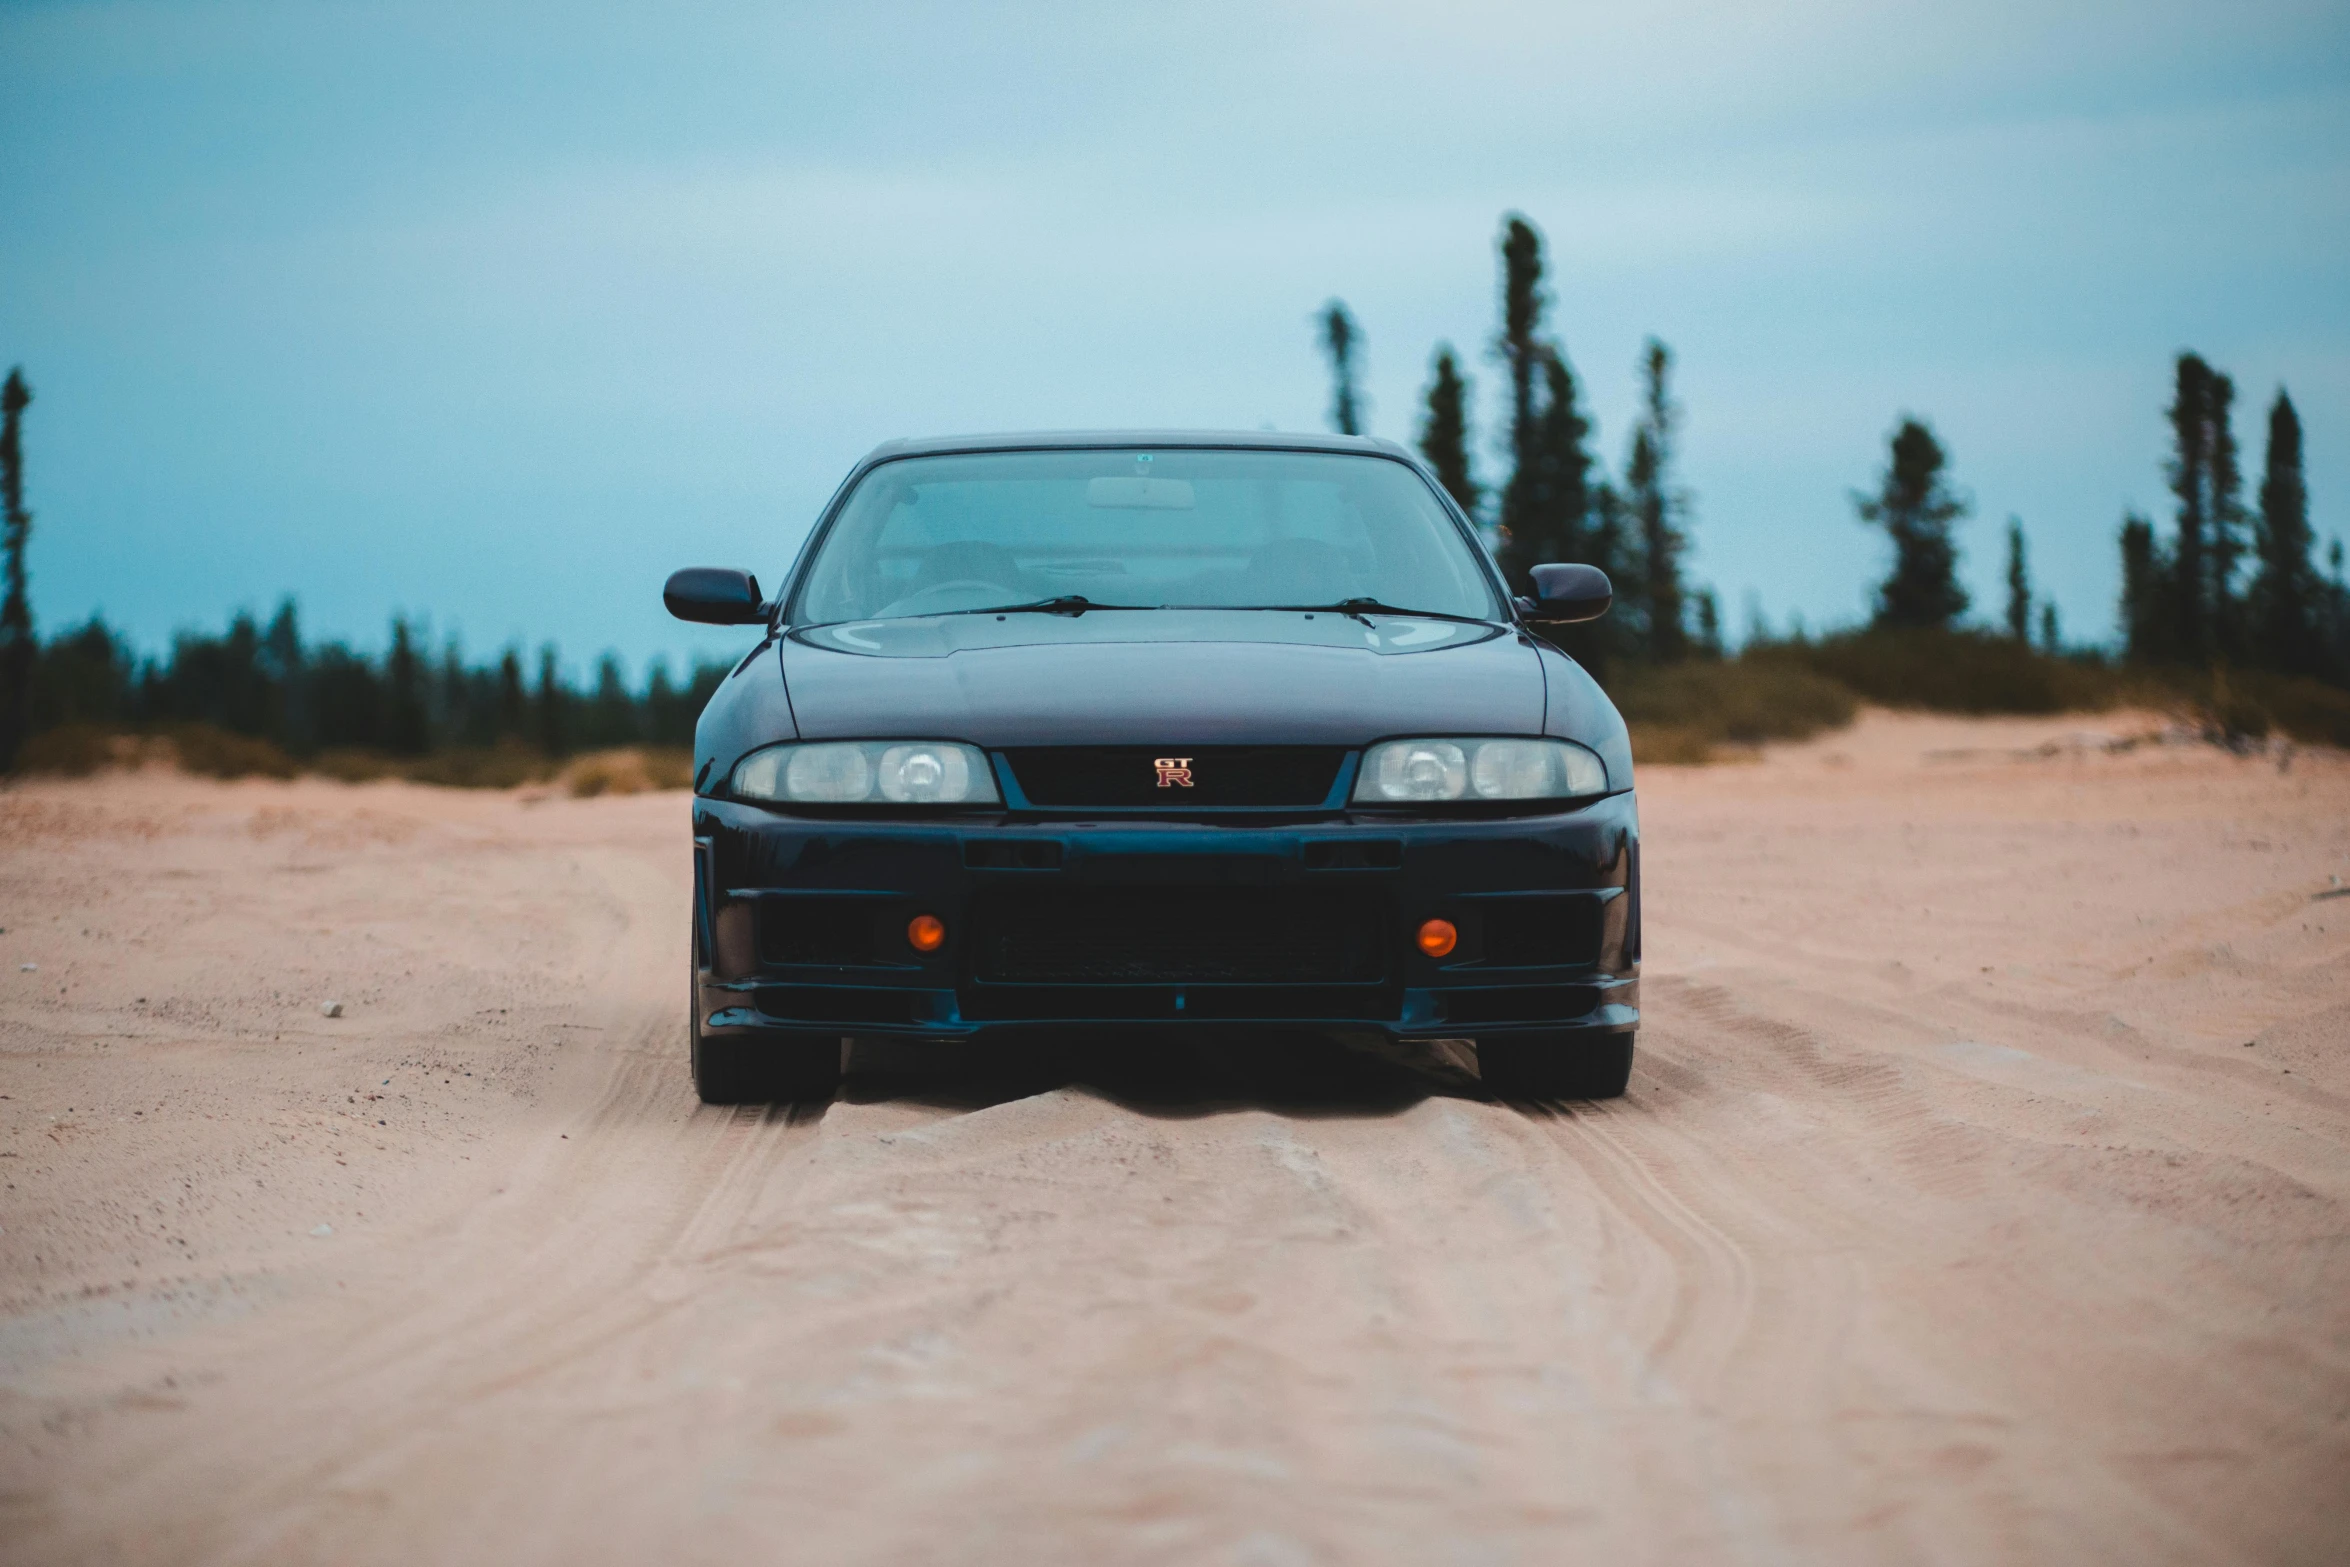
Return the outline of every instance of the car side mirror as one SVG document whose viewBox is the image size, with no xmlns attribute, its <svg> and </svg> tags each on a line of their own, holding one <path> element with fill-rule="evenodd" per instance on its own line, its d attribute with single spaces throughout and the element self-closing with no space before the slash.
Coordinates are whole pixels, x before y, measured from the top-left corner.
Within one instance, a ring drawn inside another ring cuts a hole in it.
<svg viewBox="0 0 2350 1567">
<path fill-rule="evenodd" d="M 1568 623 L 1591 621 L 1605 615 L 1612 605 L 1612 585 L 1604 572 L 1593 566 L 1575 563 L 1545 563 L 1530 568 L 1537 597 L 1517 600 L 1524 618 L 1535 622 Z"/>
<path fill-rule="evenodd" d="M 663 603 L 670 614 L 684 621 L 715 625 L 747 625 L 765 620 L 766 610 L 756 578 L 748 572 L 718 568 L 685 568 L 671 574 L 663 589 Z"/>
</svg>

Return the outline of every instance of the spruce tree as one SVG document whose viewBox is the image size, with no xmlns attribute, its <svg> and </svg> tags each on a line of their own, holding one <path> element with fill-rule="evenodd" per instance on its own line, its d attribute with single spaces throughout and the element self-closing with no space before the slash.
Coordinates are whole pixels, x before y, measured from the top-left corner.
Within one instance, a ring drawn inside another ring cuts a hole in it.
<svg viewBox="0 0 2350 1567">
<path fill-rule="evenodd" d="M 1594 547 L 1610 544 L 1617 532 L 1613 518 L 1595 534 L 1591 526 L 1594 500 L 1586 441 L 1591 428 L 1580 407 L 1576 380 L 1562 348 L 1541 331 L 1548 302 L 1540 235 L 1521 215 L 1507 216 L 1500 241 L 1502 324 L 1494 349 L 1510 374 L 1512 399 L 1509 444 L 1514 467 L 1501 495 L 1499 561 L 1515 592 L 1531 592 L 1531 566 L 1552 561 L 1583 561 L 1620 572 L 1618 560 L 1595 558 Z M 1603 645 L 1589 629 L 1568 639 L 1589 662 Z M 1603 634 L 1620 638 L 1620 625 L 1608 625 Z"/>
<path fill-rule="evenodd" d="M 502 655 L 498 670 L 498 691 L 496 721 L 496 738 L 501 741 L 525 739 L 529 727 L 525 686 L 519 649 L 509 646 Z"/>
<path fill-rule="evenodd" d="M 590 725 L 592 743 L 603 746 L 617 746 L 636 743 L 640 738 L 637 709 L 629 693 L 617 654 L 608 651 L 599 662 L 593 708 Z"/>
<path fill-rule="evenodd" d="M 387 749 L 400 756 L 423 755 L 430 747 L 430 733 L 424 688 L 425 677 L 406 618 L 396 616 L 392 623 L 392 640 L 385 667 L 386 707 L 383 738 Z"/>
<path fill-rule="evenodd" d="M 1459 372 L 1451 345 L 1439 343 L 1434 356 L 1434 376 L 1426 395 L 1425 415 L 1418 443 L 1444 489 L 1471 518 L 1476 517 L 1481 493 L 1472 476 L 1468 410 L 1469 385 Z"/>
<path fill-rule="evenodd" d="M 1507 440 L 1512 472 L 1502 491 L 1500 507 L 1500 561 L 1515 591 L 1530 591 L 1530 566 L 1562 557 L 1544 552 L 1551 541 L 1538 537 L 1549 523 L 1543 496 L 1548 493 L 1537 451 L 1545 436 L 1541 390 L 1547 372 L 1557 355 L 1541 336 L 1548 300 L 1543 284 L 1542 238 L 1520 214 L 1506 216 L 1500 241 L 1502 326 L 1493 346 L 1510 379 L 1511 411 Z"/>
<path fill-rule="evenodd" d="M 2062 653 L 2058 611 L 2053 601 L 2044 600 L 2041 605 L 2041 644 L 2045 652 L 2053 656 Z"/>
<path fill-rule="evenodd" d="M 2240 460 L 2232 427 L 2233 386 L 2231 377 L 2214 371 L 2205 383 L 2205 437 L 2209 458 L 2209 487 L 2207 502 L 2209 578 L 2207 605 L 2212 646 L 2219 655 L 2240 660 L 2246 656 L 2248 639 L 2242 602 L 2237 592 L 2238 571 L 2247 552 L 2247 519 L 2242 501 Z"/>
<path fill-rule="evenodd" d="M 261 655 L 264 668 L 279 691 L 277 738 L 290 751 L 302 755 L 316 745 L 316 725 L 295 600 L 290 596 L 283 598 L 262 636 Z"/>
<path fill-rule="evenodd" d="M 2295 674 L 2317 674 L 2320 670 L 2316 614 L 2320 590 L 2311 556 L 2312 539 L 2303 474 L 2302 433 L 2296 409 L 2281 388 L 2270 410 L 2256 534 L 2259 568 L 2248 598 L 2257 656 L 2271 667 Z"/>
<path fill-rule="evenodd" d="M 439 674 L 433 685 L 433 699 L 430 707 L 431 731 L 439 743 L 474 743 L 475 683 L 470 679 L 457 642 L 453 637 L 445 646 Z"/>
<path fill-rule="evenodd" d="M 1333 298 L 1325 306 L 1319 318 L 1324 350 L 1330 361 L 1333 380 L 1332 424 L 1337 432 L 1349 435 L 1362 434 L 1361 399 L 1358 388 L 1356 358 L 1361 339 L 1360 329 L 1341 300 Z"/>
<path fill-rule="evenodd" d="M 2126 512 L 2119 537 L 2122 582 L 2119 612 L 2127 659 L 2134 664 L 2160 663 L 2172 657 L 2177 621 L 2171 588 L 2172 566 L 2155 537 L 2151 523 L 2140 514 Z"/>
<path fill-rule="evenodd" d="M 2167 411 L 2172 427 L 2173 452 L 2168 464 L 2170 483 L 2178 505 L 2174 542 L 2170 554 L 2169 588 L 2172 605 L 2171 650 L 2175 656 L 2204 663 L 2212 654 L 2209 603 L 2210 430 L 2208 412 L 2211 371 L 2198 355 L 2183 352 L 2175 362 L 2174 401 Z"/>
<path fill-rule="evenodd" d="M 18 750 L 29 734 L 32 679 L 38 650 L 29 602 L 25 552 L 33 519 L 23 504 L 22 414 L 33 398 L 19 368 L 13 369 L 0 389 L 0 554 L 4 554 L 5 596 L 0 601 L 0 771 L 12 770 Z"/>
<path fill-rule="evenodd" d="M 1720 611 L 1716 593 L 1710 588 L 1701 588 L 1691 595 L 1697 624 L 1696 637 L 1696 648 L 1704 657 L 1718 659 L 1724 651 Z"/>
<path fill-rule="evenodd" d="M 571 740 L 568 707 L 569 694 L 560 679 L 557 652 L 552 643 L 541 648 L 537 690 L 535 698 L 537 738 L 540 749 L 551 758 L 569 754 Z"/>
<path fill-rule="evenodd" d="M 1530 567 L 1543 562 L 1583 561 L 1615 570 L 1617 562 L 1595 558 L 1590 526 L 1593 504 L 1586 439 L 1591 428 L 1580 408 L 1577 384 L 1570 366 L 1555 348 L 1547 344 L 1540 363 L 1542 394 L 1533 430 L 1519 469 L 1512 474 L 1504 499 L 1505 516 L 1512 516 L 1500 559 L 1518 592 L 1531 591 Z"/>
<path fill-rule="evenodd" d="M 2007 532 L 2007 558 L 2006 577 L 2007 593 L 2006 622 L 2011 636 L 2018 642 L 2029 642 L 2032 595 L 2029 582 L 2025 539 L 2020 518 L 2010 515 Z"/>
<path fill-rule="evenodd" d="M 1682 501 L 1670 488 L 1670 468 L 1678 411 L 1669 394 L 1670 352 L 1658 339 L 1649 338 L 1641 360 L 1642 405 L 1625 471 L 1626 499 L 1637 553 L 1626 585 L 1643 624 L 1647 655 L 1657 663 L 1673 663 L 1685 657 L 1688 649 L 1679 563 L 1687 537 L 1674 523 Z"/>
<path fill-rule="evenodd" d="M 1502 329 L 1494 347 L 1509 373 L 1511 388 L 1511 421 L 1508 434 L 1513 470 L 1524 466 L 1535 438 L 1538 382 L 1544 350 L 1540 331 L 1548 300 L 1542 285 L 1543 264 L 1541 235 L 1521 215 L 1507 215 L 1499 248 L 1502 264 Z"/>
<path fill-rule="evenodd" d="M 2322 633 L 2321 674 L 2339 683 L 2350 682 L 2350 587 L 2345 584 L 2344 545 L 2338 534 L 2330 542 L 2328 554 L 2331 576 L 2326 588 Z"/>
<path fill-rule="evenodd" d="M 1968 596 L 1955 577 L 1957 554 L 1950 526 L 1967 513 L 1967 505 L 1947 488 L 1943 476 L 1948 456 L 1925 423 L 1906 416 L 1890 440 L 1889 462 L 1874 496 L 1855 492 L 1853 499 L 1862 521 L 1884 528 L 1895 546 L 1892 569 L 1880 589 L 1875 624 L 1881 627 L 1945 627 L 1968 607 Z"/>
<path fill-rule="evenodd" d="M 666 660 L 657 656 L 650 667 L 645 702 L 645 727 L 650 743 L 657 746 L 692 745 L 693 715 L 685 710 L 685 705 L 676 690 Z"/>
</svg>

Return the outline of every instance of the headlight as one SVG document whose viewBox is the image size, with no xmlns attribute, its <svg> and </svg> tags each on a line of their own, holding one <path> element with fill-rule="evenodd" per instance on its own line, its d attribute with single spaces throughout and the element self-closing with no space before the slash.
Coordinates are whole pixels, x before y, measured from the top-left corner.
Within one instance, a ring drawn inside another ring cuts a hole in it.
<svg viewBox="0 0 2350 1567">
<path fill-rule="evenodd" d="M 731 776 L 731 793 L 743 799 L 808 804 L 994 804 L 1000 799 L 984 754 L 970 745 L 942 741 L 863 741 L 775 745 L 752 753 L 737 763 Z"/>
<path fill-rule="evenodd" d="M 1353 794 L 1355 804 L 1507 800 L 1580 797 L 1606 793 L 1608 786 L 1606 768 L 1596 753 L 1573 742 L 1551 739 L 1429 739 L 1393 740 L 1372 747 L 1365 756 Z"/>
</svg>

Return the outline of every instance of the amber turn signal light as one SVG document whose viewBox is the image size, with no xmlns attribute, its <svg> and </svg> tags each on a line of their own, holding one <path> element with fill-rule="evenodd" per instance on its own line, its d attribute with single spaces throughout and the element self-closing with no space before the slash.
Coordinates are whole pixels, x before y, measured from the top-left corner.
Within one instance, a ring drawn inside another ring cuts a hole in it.
<svg viewBox="0 0 2350 1567">
<path fill-rule="evenodd" d="M 915 950 L 926 953 L 938 951 L 944 944 L 946 932 L 943 922 L 935 916 L 925 914 L 914 917 L 907 926 L 907 940 Z"/>
<path fill-rule="evenodd" d="M 1456 928 L 1451 922 L 1441 919 L 1429 919 L 1421 924 L 1417 933 L 1417 944 L 1424 953 L 1432 957 L 1442 957 L 1451 953 L 1457 945 L 1458 935 Z"/>
</svg>

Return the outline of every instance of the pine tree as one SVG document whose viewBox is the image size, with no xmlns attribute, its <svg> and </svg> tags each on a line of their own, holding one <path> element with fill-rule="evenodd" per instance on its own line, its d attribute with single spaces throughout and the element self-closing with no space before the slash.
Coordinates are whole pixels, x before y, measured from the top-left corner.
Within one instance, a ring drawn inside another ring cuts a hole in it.
<svg viewBox="0 0 2350 1567">
<path fill-rule="evenodd" d="M 2041 644 L 2044 651 L 2053 656 L 2062 653 L 2062 646 L 2057 608 L 2053 601 L 2043 600 L 2041 607 Z"/>
<path fill-rule="evenodd" d="M 1494 345 L 1511 378 L 1511 421 L 1508 433 L 1513 470 L 1524 467 L 1536 436 L 1537 388 L 1544 352 L 1540 329 L 1548 301 L 1542 285 L 1543 264 L 1541 235 L 1521 215 L 1507 215 L 1500 247 L 1502 266 L 1502 330 Z"/>
<path fill-rule="evenodd" d="M 1590 525 L 1593 508 L 1589 455 L 1585 443 L 1591 426 L 1580 410 L 1577 383 L 1563 355 L 1547 345 L 1540 364 L 1542 395 L 1525 456 L 1504 493 L 1506 532 L 1500 561 L 1518 592 L 1530 591 L 1530 567 L 1543 562 L 1584 561 L 1611 570 L 1617 562 L 1596 557 Z"/>
<path fill-rule="evenodd" d="M 1515 592 L 1531 592 L 1531 566 L 1544 562 L 1589 560 L 1590 460 L 1585 444 L 1591 426 L 1580 410 L 1576 381 L 1562 349 L 1542 333 L 1547 303 L 1541 235 L 1519 214 L 1506 218 L 1499 250 L 1502 264 L 1502 327 L 1494 348 L 1510 374 L 1512 399 L 1509 446 L 1514 466 L 1501 495 L 1499 560 Z M 1576 639 L 1587 653 L 1597 646 L 1588 635 Z"/>
<path fill-rule="evenodd" d="M 569 695 L 559 676 L 557 650 L 551 643 L 541 648 L 537 690 L 535 699 L 537 736 L 540 749 L 551 758 L 566 755 L 570 751 Z"/>
<path fill-rule="evenodd" d="M 25 556 L 32 520 L 23 500 L 22 414 L 33 398 L 19 369 L 13 369 L 0 389 L 0 531 L 0 554 L 4 554 L 5 598 L 0 600 L 0 771 L 10 771 L 30 726 L 31 689 L 38 649 L 29 601 Z"/>
<path fill-rule="evenodd" d="M 1968 607 L 1968 596 L 1955 577 L 1957 554 L 1950 526 L 1967 513 L 1967 505 L 1946 487 L 1943 476 L 1948 457 L 1926 424 L 1906 416 L 1890 441 L 1889 462 L 1875 497 L 1855 492 L 1853 499 L 1862 521 L 1885 528 L 1894 545 L 1894 566 L 1880 589 L 1875 625 L 1889 627 L 1945 627 Z"/>
<path fill-rule="evenodd" d="M 393 754 L 411 756 L 424 754 L 431 746 L 422 668 L 406 618 L 396 616 L 392 623 L 392 639 L 385 666 L 386 711 L 384 717 L 384 744 Z"/>
<path fill-rule="evenodd" d="M 465 667 L 457 641 L 453 637 L 444 647 L 440 670 L 433 684 L 433 699 L 430 707 L 431 731 L 439 744 L 476 743 L 479 737 L 474 734 L 475 706 L 475 684 Z"/>
<path fill-rule="evenodd" d="M 2326 588 L 2326 606 L 2323 618 L 2321 665 L 2324 676 L 2339 682 L 2350 681 L 2350 588 L 2345 582 L 2343 540 L 2337 535 L 2330 542 L 2328 557 L 2331 575 Z"/>
<path fill-rule="evenodd" d="M 1659 663 L 1679 662 L 1688 651 L 1679 560 L 1686 546 L 1686 536 L 1674 522 L 1683 500 L 1672 491 L 1669 477 L 1678 412 L 1669 395 L 1670 352 L 1659 340 L 1650 338 L 1641 357 L 1642 406 L 1625 471 L 1626 498 L 1637 554 L 1627 585 L 1642 619 L 1648 657 Z"/>
<path fill-rule="evenodd" d="M 685 705 L 676 690 L 666 659 L 656 656 L 650 668 L 645 701 L 645 725 L 649 742 L 659 746 L 692 745 L 693 715 L 685 711 Z"/>
<path fill-rule="evenodd" d="M 2172 654 L 2177 621 L 2171 587 L 2172 565 L 2156 539 L 2150 521 L 2133 511 L 2125 514 L 2119 537 L 2122 572 L 2121 602 L 2119 612 L 2127 660 L 2139 664 L 2165 662 Z"/>
<path fill-rule="evenodd" d="M 496 724 L 497 740 L 522 740 L 528 731 L 527 701 L 519 649 L 509 646 L 502 655 L 498 669 L 498 690 Z"/>
<path fill-rule="evenodd" d="M 1356 355 L 1361 341 L 1360 329 L 1341 300 L 1333 298 L 1326 305 L 1320 317 L 1324 350 L 1330 361 L 1333 379 L 1332 423 L 1339 433 L 1354 435 L 1362 433 L 1361 399 L 1357 383 Z"/>
<path fill-rule="evenodd" d="M 2207 605 L 2213 648 L 2222 656 L 2240 660 L 2246 656 L 2248 636 L 2243 603 L 2237 592 L 2237 579 L 2247 548 L 2248 521 L 2242 501 L 2240 461 L 2232 426 L 2233 383 L 2231 377 L 2213 371 L 2205 385 L 2205 424 L 2210 476 L 2207 503 L 2208 554 L 2210 567 Z"/>
<path fill-rule="evenodd" d="M 1451 345 L 1439 343 L 1433 360 L 1434 376 L 1426 395 L 1426 412 L 1418 443 L 1444 489 L 1472 519 L 1476 516 L 1481 494 L 1471 472 L 1468 407 L 1469 385 L 1459 373 Z"/>
<path fill-rule="evenodd" d="M 2296 409 L 2281 388 L 2270 411 L 2256 535 L 2259 568 L 2248 598 L 2257 657 L 2271 667 L 2295 674 L 2317 674 L 2321 667 L 2316 615 L 2320 590 L 2311 556 L 2312 539 L 2303 474 L 2302 433 Z"/>
<path fill-rule="evenodd" d="M 589 725 L 593 744 L 605 746 L 628 745 L 640 739 L 637 711 L 629 694 L 617 654 L 608 651 L 599 662 L 594 702 Z"/>
<path fill-rule="evenodd" d="M 2007 594 L 2006 621 L 2011 636 L 2018 642 L 2028 642 L 2032 596 L 2029 582 L 2025 539 L 2020 518 L 2011 515 L 2007 531 L 2007 561 L 2006 574 Z"/>
<path fill-rule="evenodd" d="M 1719 606 L 1715 592 L 1710 588 L 1700 588 L 1692 596 L 1697 624 L 1696 648 L 1705 657 L 1715 659 L 1722 657 L 1724 652 L 1723 636 Z"/>
<path fill-rule="evenodd" d="M 2170 556 L 2170 595 L 2173 601 L 2170 642 L 2175 655 L 2198 662 L 2207 662 L 2213 650 L 2208 605 L 2209 557 L 2210 430 L 2207 415 L 2211 374 L 2208 365 L 2196 354 L 2182 353 L 2175 363 L 2174 401 L 2167 412 L 2172 426 L 2173 453 L 2169 463 L 2170 484 L 2178 504 L 2175 537 Z"/>
</svg>

